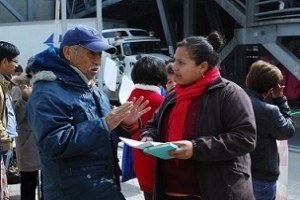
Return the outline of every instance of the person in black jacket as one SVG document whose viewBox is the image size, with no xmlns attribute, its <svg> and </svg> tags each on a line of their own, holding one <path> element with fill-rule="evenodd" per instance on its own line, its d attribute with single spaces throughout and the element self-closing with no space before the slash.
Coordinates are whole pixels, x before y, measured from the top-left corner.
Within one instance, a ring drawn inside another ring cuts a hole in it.
<svg viewBox="0 0 300 200">
<path fill-rule="evenodd" d="M 189 36 L 178 43 L 174 57 L 174 70 L 176 82 L 175 88 L 170 91 L 161 105 L 154 114 L 152 118 L 141 132 L 141 141 L 171 142 L 178 146 L 177 150 L 169 151 L 167 155 L 175 158 L 164 160 L 158 158 L 156 162 L 153 200 L 172 200 L 176 199 L 185 200 L 254 200 L 252 184 L 250 152 L 255 149 L 256 141 L 256 129 L 255 118 L 250 98 L 241 87 L 234 83 L 221 77 L 219 66 L 219 51 L 226 40 L 217 31 L 213 31 L 207 36 Z"/>
<path fill-rule="evenodd" d="M 291 111 L 283 92 L 285 86 L 279 84 L 283 80 L 283 76 L 280 70 L 275 66 L 269 63 L 262 61 L 257 61 L 252 64 L 249 72 L 246 78 L 247 93 L 250 97 L 252 102 L 256 120 L 257 128 L 257 144 L 255 150 L 250 154 L 252 163 L 251 169 L 252 173 L 253 185 L 254 194 L 257 200 L 275 200 L 276 194 L 276 184 L 279 174 L 279 157 L 276 140 L 286 140 L 291 138 L 295 134 L 295 129 L 291 117 Z M 270 104 L 265 101 L 270 94 L 272 97 Z"/>
</svg>

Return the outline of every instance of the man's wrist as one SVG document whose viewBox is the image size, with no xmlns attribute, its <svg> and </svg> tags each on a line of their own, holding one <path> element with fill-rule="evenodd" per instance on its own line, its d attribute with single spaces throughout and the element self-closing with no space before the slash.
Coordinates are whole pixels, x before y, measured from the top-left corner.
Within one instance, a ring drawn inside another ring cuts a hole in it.
<svg viewBox="0 0 300 200">
<path fill-rule="evenodd" d="M 131 125 L 127 125 L 123 123 L 120 124 L 122 128 L 128 131 L 131 131 L 136 130 L 140 128 L 140 124 L 138 119 L 136 122 Z"/>
</svg>

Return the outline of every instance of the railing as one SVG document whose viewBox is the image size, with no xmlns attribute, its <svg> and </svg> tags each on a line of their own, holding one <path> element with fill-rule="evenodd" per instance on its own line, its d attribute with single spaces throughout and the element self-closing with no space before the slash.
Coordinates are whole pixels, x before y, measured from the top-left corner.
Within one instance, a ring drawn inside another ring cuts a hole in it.
<svg viewBox="0 0 300 200">
<path fill-rule="evenodd" d="M 91 11 L 87 11 L 88 10 L 91 8 L 96 7 L 97 1 L 98 0 L 67 0 L 67 3 L 68 13 L 71 18 L 76 16 L 78 13 L 82 13 L 80 17 L 82 17 L 86 15 L 92 13 L 90 12 L 95 12 L 96 9 L 95 9 Z M 123 0 L 102 0 L 102 9 L 106 7 L 110 6 Z M 87 12 L 85 12 L 86 10 Z"/>
<path fill-rule="evenodd" d="M 68 2 L 71 8 L 70 14 L 72 14 L 73 15 L 83 11 L 92 6 L 96 6 L 96 0 L 68 0 Z"/>
<path fill-rule="evenodd" d="M 246 13 L 246 0 L 230 0 L 230 2 L 236 5 L 238 9 L 239 9 L 244 13 Z"/>
<path fill-rule="evenodd" d="M 300 23 L 300 0 L 230 0 L 231 3 L 237 7 L 240 11 L 246 15 L 247 21 L 247 26 L 255 26 L 271 24 L 290 23 Z"/>
<path fill-rule="evenodd" d="M 300 8 L 296 1 L 294 0 L 280 0 L 282 1 L 274 0 L 267 0 L 269 1 L 264 1 L 256 2 L 255 5 L 255 10 L 257 10 L 256 14 L 255 15 L 255 21 L 261 21 L 278 19 L 299 18 L 300 18 Z"/>
</svg>

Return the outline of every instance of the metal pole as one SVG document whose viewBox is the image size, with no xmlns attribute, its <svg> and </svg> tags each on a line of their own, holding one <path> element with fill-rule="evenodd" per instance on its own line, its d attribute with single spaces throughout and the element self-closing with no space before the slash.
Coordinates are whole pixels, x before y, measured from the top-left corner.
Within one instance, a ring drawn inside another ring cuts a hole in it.
<svg viewBox="0 0 300 200">
<path fill-rule="evenodd" d="M 99 31 L 100 35 L 102 33 L 103 27 L 102 11 L 102 0 L 97 0 L 96 5 L 96 16 L 97 14 L 96 23 L 97 23 L 95 28 Z"/>
<path fill-rule="evenodd" d="M 59 21 L 60 5 L 60 0 L 56 0 L 55 9 L 55 27 L 54 38 L 53 45 L 56 47 L 58 47 L 58 41 L 59 35 L 58 37 L 59 32 L 58 34 L 59 25 Z"/>
<path fill-rule="evenodd" d="M 165 11 L 164 6 L 162 0 L 157 0 L 157 4 L 160 15 L 161 20 L 162 22 L 163 28 L 165 35 L 165 36 L 169 51 L 169 54 L 173 56 L 174 54 L 174 44 L 171 35 L 168 20 L 167 20 Z"/>
<path fill-rule="evenodd" d="M 66 5 L 66 0 L 62 0 L 61 3 L 61 13 L 62 17 L 60 18 L 62 18 L 61 23 L 61 29 L 62 33 L 65 33 L 67 30 L 67 19 L 66 8 L 67 10 Z"/>
</svg>

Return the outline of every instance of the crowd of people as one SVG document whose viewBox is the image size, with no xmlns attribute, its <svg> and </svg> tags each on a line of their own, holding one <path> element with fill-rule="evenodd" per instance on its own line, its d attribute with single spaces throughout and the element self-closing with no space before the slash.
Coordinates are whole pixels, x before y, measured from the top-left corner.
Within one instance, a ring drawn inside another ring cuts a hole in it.
<svg viewBox="0 0 300 200">
<path fill-rule="evenodd" d="M 225 43 L 224 38 L 215 30 L 207 36 L 190 36 L 177 43 L 174 59 L 168 63 L 151 56 L 140 57 L 132 69 L 131 78 L 135 86 L 127 101 L 119 106 L 113 106 L 103 91 L 95 85 L 93 79 L 100 68 L 102 52 L 114 55 L 116 48 L 106 43 L 96 29 L 85 25 L 77 25 L 64 34 L 59 48 L 51 47 L 29 58 L 24 75 L 18 75 L 18 57 L 20 53 L 16 45 L 0 40 L 0 68 L 1 86 L 0 99 L 2 103 L 0 107 L 1 153 L 1 199 L 8 200 L 7 173 L 12 158 L 13 144 L 15 140 L 17 162 L 21 177 L 21 200 L 34 200 L 39 171 L 42 171 L 42 199 L 48 200 L 105 199 L 120 200 L 125 199 L 120 187 L 120 176 L 124 178 L 129 167 L 132 173 L 124 181 L 136 177 L 146 200 L 217 200 L 221 199 L 268 200 L 275 200 L 276 192 L 276 182 L 279 177 L 277 140 L 286 140 L 291 138 L 295 132 L 290 109 L 284 93 L 284 86 L 280 84 L 283 78 L 280 70 L 272 64 L 262 61 L 253 62 L 246 78 L 244 88 L 222 77 L 219 68 L 219 53 Z M 140 150 L 127 148 L 120 169 L 117 151 L 120 136 L 145 142 L 152 141 L 176 144 L 178 148 L 166 153 L 173 158 L 164 160 L 144 153 Z"/>
</svg>

